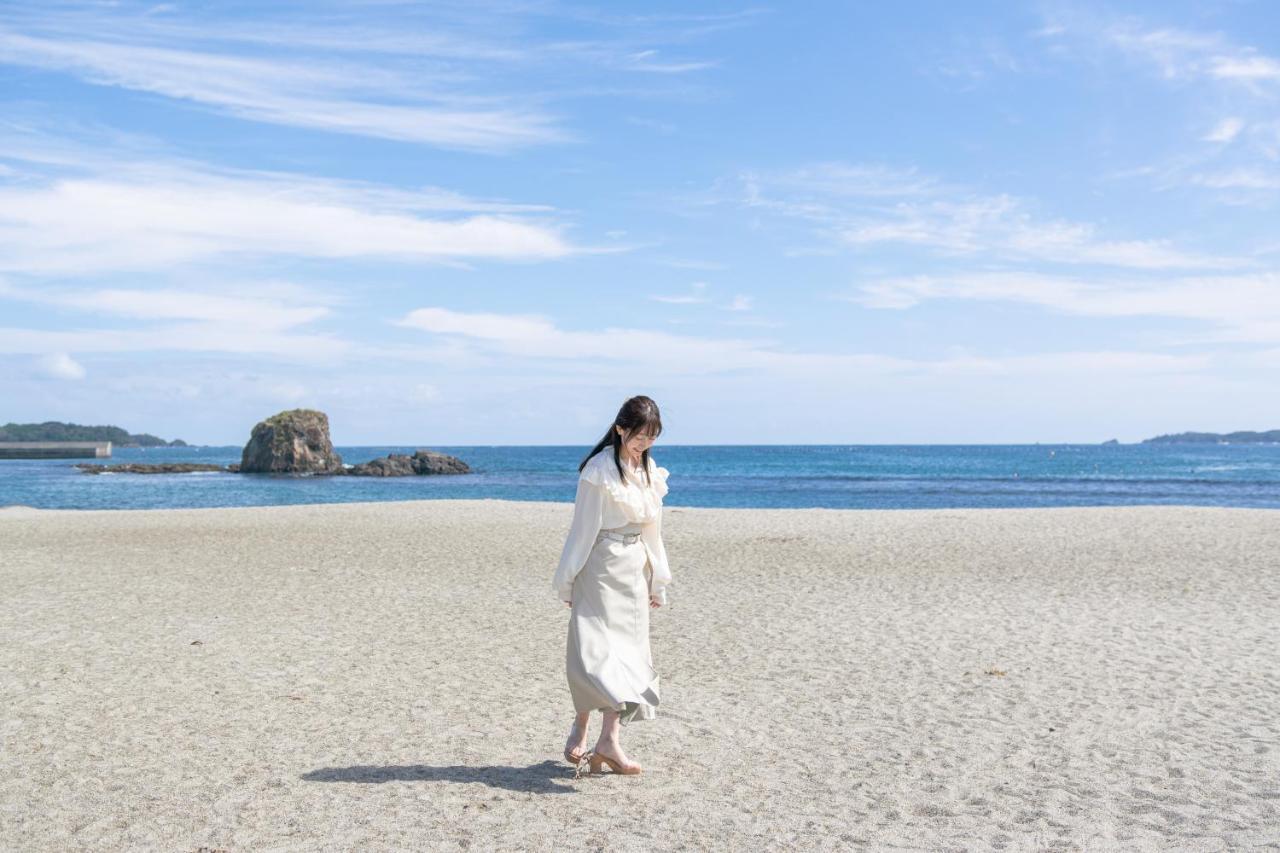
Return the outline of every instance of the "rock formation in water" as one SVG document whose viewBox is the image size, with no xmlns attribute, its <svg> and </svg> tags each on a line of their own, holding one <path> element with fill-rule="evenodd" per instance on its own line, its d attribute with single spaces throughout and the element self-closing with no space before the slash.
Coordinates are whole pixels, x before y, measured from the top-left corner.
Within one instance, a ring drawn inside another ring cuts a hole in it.
<svg viewBox="0 0 1280 853">
<path fill-rule="evenodd" d="M 398 476 L 421 475 L 460 474 L 470 473 L 471 469 L 466 463 L 455 457 L 433 451 L 419 449 L 411 456 L 400 454 L 390 454 L 384 458 L 377 458 L 368 462 L 355 465 L 346 470 L 346 474 L 352 476 Z"/>
<path fill-rule="evenodd" d="M 393 454 L 346 468 L 331 442 L 327 414 L 315 410 L 297 409 L 282 412 L 255 425 L 248 443 L 243 450 L 241 462 L 222 466 L 214 464 L 177 462 L 152 464 L 128 463 L 113 465 L 82 463 L 76 466 L 86 473 L 137 473 L 141 474 L 186 473 L 201 471 L 224 471 L 228 473 L 257 473 L 367 476 L 381 477 L 472 473 L 470 467 L 462 459 L 421 448 L 412 455 Z"/>
<path fill-rule="evenodd" d="M 76 463 L 76 467 L 89 474 L 116 473 L 157 474 L 204 472 L 223 472 L 228 470 L 221 465 L 204 463 L 126 463 L 108 465 L 90 463 Z"/>
<path fill-rule="evenodd" d="M 335 452 L 330 439 L 328 417 L 322 412 L 306 409 L 296 409 L 282 412 L 255 425 L 250 440 L 243 450 L 239 473 L 332 474 L 344 474 L 341 457 Z"/>
</svg>

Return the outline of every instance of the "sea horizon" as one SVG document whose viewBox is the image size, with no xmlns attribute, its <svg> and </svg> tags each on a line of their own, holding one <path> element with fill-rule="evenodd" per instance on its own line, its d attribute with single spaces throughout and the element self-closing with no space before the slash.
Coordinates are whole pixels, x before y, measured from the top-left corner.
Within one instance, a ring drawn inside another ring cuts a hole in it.
<svg viewBox="0 0 1280 853">
<path fill-rule="evenodd" d="M 1280 508 L 1280 445 L 1272 444 L 1037 443 L 1019 444 L 847 444 L 659 445 L 652 458 L 671 472 L 667 506 L 743 508 L 908 509 L 1166 505 Z M 86 474 L 74 466 L 81 463 L 118 464 L 134 461 L 199 462 L 222 465 L 240 462 L 239 445 L 189 445 L 185 447 L 114 447 L 110 459 L 0 460 L 0 504 L 52 509 L 145 509 L 253 506 L 435 499 L 488 499 L 572 502 L 576 487 L 577 466 L 591 447 L 580 445 L 336 445 L 346 466 L 425 447 L 462 458 L 474 469 L 470 474 L 387 478 L 242 474 L 218 471 L 187 474 Z"/>
</svg>

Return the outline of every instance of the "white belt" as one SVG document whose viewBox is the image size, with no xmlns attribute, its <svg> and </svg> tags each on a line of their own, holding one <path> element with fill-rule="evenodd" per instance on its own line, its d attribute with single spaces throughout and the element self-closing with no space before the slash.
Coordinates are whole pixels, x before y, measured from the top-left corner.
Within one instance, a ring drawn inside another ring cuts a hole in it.
<svg viewBox="0 0 1280 853">
<path fill-rule="evenodd" d="M 642 534 L 638 533 L 620 533 L 609 530 L 602 530 L 599 534 L 599 538 L 606 538 L 621 542 L 625 544 L 631 544 L 639 540 Z"/>
</svg>

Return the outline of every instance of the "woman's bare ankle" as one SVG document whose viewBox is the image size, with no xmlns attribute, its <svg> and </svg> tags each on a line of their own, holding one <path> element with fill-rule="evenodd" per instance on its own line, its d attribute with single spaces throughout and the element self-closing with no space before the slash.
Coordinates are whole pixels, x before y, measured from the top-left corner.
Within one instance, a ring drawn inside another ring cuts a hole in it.
<svg viewBox="0 0 1280 853">
<path fill-rule="evenodd" d="M 593 749 L 598 752 L 602 752 L 611 756 L 621 756 L 623 753 L 620 742 L 616 739 L 598 739 Z"/>
</svg>

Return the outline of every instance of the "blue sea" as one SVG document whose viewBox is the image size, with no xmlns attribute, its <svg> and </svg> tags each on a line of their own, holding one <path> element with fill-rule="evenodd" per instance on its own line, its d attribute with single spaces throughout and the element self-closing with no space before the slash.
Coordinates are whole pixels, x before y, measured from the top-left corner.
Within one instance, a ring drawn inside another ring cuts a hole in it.
<svg viewBox="0 0 1280 853">
<path fill-rule="evenodd" d="M 800 508 L 914 508 L 1181 505 L 1280 508 L 1280 445 L 942 445 L 656 446 L 652 456 L 670 472 L 668 506 Z M 42 508 L 127 509 L 242 506 L 464 498 L 572 502 L 575 493 L 577 466 L 588 447 L 509 446 L 431 447 L 464 459 L 475 471 L 470 475 L 390 478 L 346 477 L 302 477 L 208 473 L 166 475 L 84 474 L 74 467 L 76 462 L 239 462 L 240 446 L 169 448 L 115 448 L 112 459 L 0 460 L 0 506 L 18 504 Z M 336 447 L 345 463 L 358 463 L 391 453 L 412 453 L 416 447 Z"/>
</svg>

